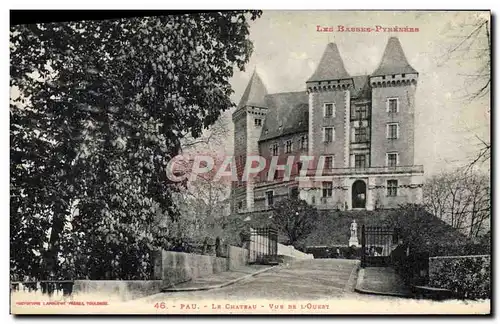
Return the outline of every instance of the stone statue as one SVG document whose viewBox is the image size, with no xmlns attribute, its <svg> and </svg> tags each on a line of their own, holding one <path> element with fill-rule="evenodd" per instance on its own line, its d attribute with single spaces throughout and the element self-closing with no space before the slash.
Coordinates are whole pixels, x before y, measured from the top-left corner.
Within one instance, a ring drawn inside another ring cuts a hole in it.
<svg viewBox="0 0 500 324">
<path fill-rule="evenodd" d="M 357 224 L 355 220 L 354 219 L 350 226 L 350 233 L 349 246 L 352 246 L 359 247 L 359 244 L 357 232 Z"/>
<path fill-rule="evenodd" d="M 350 228 L 351 232 L 351 237 L 357 237 L 357 224 L 355 220 L 353 220 L 353 224 L 352 222 Z"/>
</svg>

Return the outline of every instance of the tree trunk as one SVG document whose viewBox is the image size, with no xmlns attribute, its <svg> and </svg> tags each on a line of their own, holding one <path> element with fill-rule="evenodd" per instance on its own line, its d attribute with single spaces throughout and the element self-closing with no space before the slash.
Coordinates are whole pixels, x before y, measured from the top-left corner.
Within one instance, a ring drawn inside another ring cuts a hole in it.
<svg viewBox="0 0 500 324">
<path fill-rule="evenodd" d="M 64 226 L 65 214 L 65 208 L 59 202 L 54 209 L 53 219 L 47 252 L 46 252 L 44 261 L 45 261 L 44 271 L 43 275 L 44 279 L 49 280 L 53 278 L 58 275 L 58 260 L 57 260 L 60 243 L 61 234 L 63 230 Z"/>
</svg>

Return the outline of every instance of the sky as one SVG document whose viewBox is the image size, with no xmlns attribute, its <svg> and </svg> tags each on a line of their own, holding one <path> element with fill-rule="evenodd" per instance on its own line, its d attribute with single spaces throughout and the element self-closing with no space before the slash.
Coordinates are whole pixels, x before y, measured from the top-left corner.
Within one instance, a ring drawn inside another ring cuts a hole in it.
<svg viewBox="0 0 500 324">
<path fill-rule="evenodd" d="M 255 68 L 258 72 L 270 93 L 305 90 L 305 81 L 312 75 L 328 43 L 333 41 L 337 44 L 347 70 L 352 75 L 370 74 L 378 66 L 389 37 L 398 36 L 409 63 L 419 72 L 419 81 L 416 94 L 415 121 L 415 164 L 424 166 L 426 176 L 449 170 L 465 164 L 473 158 L 480 147 L 476 136 L 488 142 L 490 132 L 489 97 L 470 102 L 464 99 L 466 92 L 471 90 L 470 79 L 464 75 L 475 74 L 483 63 L 478 59 L 471 59 L 477 51 L 487 45 L 483 36 L 468 52 L 459 52 L 460 56 L 447 60 L 446 53 L 470 32 L 478 18 L 487 18 L 489 13 L 471 12 L 424 12 L 318 11 L 264 11 L 262 17 L 250 24 L 250 38 L 253 42 L 254 50 L 245 72 L 236 71 L 231 81 L 234 90 L 233 101 L 238 103 Z M 419 32 L 367 32 L 317 32 L 317 25 L 336 29 L 338 25 L 354 27 L 373 27 L 377 25 L 384 27 L 408 27 L 419 28 Z M 226 145 L 226 152 L 232 152 L 233 136 L 229 136 Z M 231 110 L 224 115 L 230 120 Z M 231 133 L 234 127 L 230 121 Z"/>
</svg>

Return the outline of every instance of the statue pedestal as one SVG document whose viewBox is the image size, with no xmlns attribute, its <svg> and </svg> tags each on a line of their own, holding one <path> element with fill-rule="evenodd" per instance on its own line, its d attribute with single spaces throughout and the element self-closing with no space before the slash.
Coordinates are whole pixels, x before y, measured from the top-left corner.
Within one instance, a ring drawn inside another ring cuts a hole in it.
<svg viewBox="0 0 500 324">
<path fill-rule="evenodd" d="M 357 237 L 350 237 L 348 246 L 351 247 L 351 246 L 360 247 L 359 242 Z"/>
</svg>

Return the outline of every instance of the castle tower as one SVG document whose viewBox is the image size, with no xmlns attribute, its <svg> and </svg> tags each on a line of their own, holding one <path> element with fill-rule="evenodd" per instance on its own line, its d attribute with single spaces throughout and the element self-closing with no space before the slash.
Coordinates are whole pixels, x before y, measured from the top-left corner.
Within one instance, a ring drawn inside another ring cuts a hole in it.
<svg viewBox="0 0 500 324">
<path fill-rule="evenodd" d="M 370 82 L 372 89 L 372 130 L 371 165 L 376 167 L 389 165 L 393 161 L 388 161 L 388 154 L 396 153 L 396 163 L 400 166 L 414 166 L 414 131 L 415 95 L 418 78 L 418 73 L 408 62 L 398 38 L 392 36 L 388 41 L 381 62 L 370 78 Z"/>
<path fill-rule="evenodd" d="M 388 176 L 371 179 L 373 188 L 385 188 L 385 192 L 378 192 L 378 201 L 384 201 L 392 204 L 409 202 L 422 203 L 422 192 L 423 168 L 415 166 L 414 155 L 415 105 L 415 96 L 418 79 L 418 72 L 409 64 L 398 38 L 390 36 L 378 68 L 371 74 L 369 83 L 372 89 L 371 132 L 371 167 L 383 169 Z"/>
<path fill-rule="evenodd" d="M 248 84 L 237 108 L 232 117 L 234 125 L 234 156 L 240 181 L 232 185 L 231 211 L 252 211 L 254 200 L 254 182 L 251 177 L 246 181 L 241 181 L 247 158 L 248 155 L 259 155 L 258 142 L 265 117 L 267 113 L 267 106 L 265 100 L 267 93 L 267 89 L 255 69 L 254 72 Z"/>
<path fill-rule="evenodd" d="M 349 128 L 348 124 L 350 113 L 350 90 L 354 84 L 353 79 L 346 70 L 342 59 L 336 44 L 329 43 L 324 52 L 315 72 L 306 82 L 309 99 L 309 155 L 315 157 L 316 163 L 322 163 L 322 159 L 331 159 L 331 166 L 337 168 L 348 167 L 349 161 Z M 321 187 L 313 190 L 307 188 L 308 194 L 301 194 L 303 198 L 313 204 L 321 198 L 321 203 L 334 203 L 325 201 L 332 198 L 321 197 Z M 337 179 L 331 186 L 339 188 L 344 187 L 343 179 Z M 335 198 L 344 201 L 342 188 Z M 321 178 L 315 178 L 315 182 L 322 181 Z M 311 184 L 303 184 L 307 187 Z"/>
<path fill-rule="evenodd" d="M 309 155 L 314 156 L 326 154 L 335 154 L 335 161 L 339 161 L 347 167 L 347 158 L 345 155 L 345 141 L 344 126 L 345 120 L 349 115 L 349 109 L 350 101 L 349 90 L 353 85 L 353 79 L 346 70 L 338 49 L 336 44 L 330 43 L 326 48 L 316 70 L 306 83 L 307 90 L 309 94 Z M 330 131 L 332 136 L 331 141 L 325 141 L 325 136 L 330 136 Z M 326 130 L 332 128 L 332 131 Z"/>
</svg>

